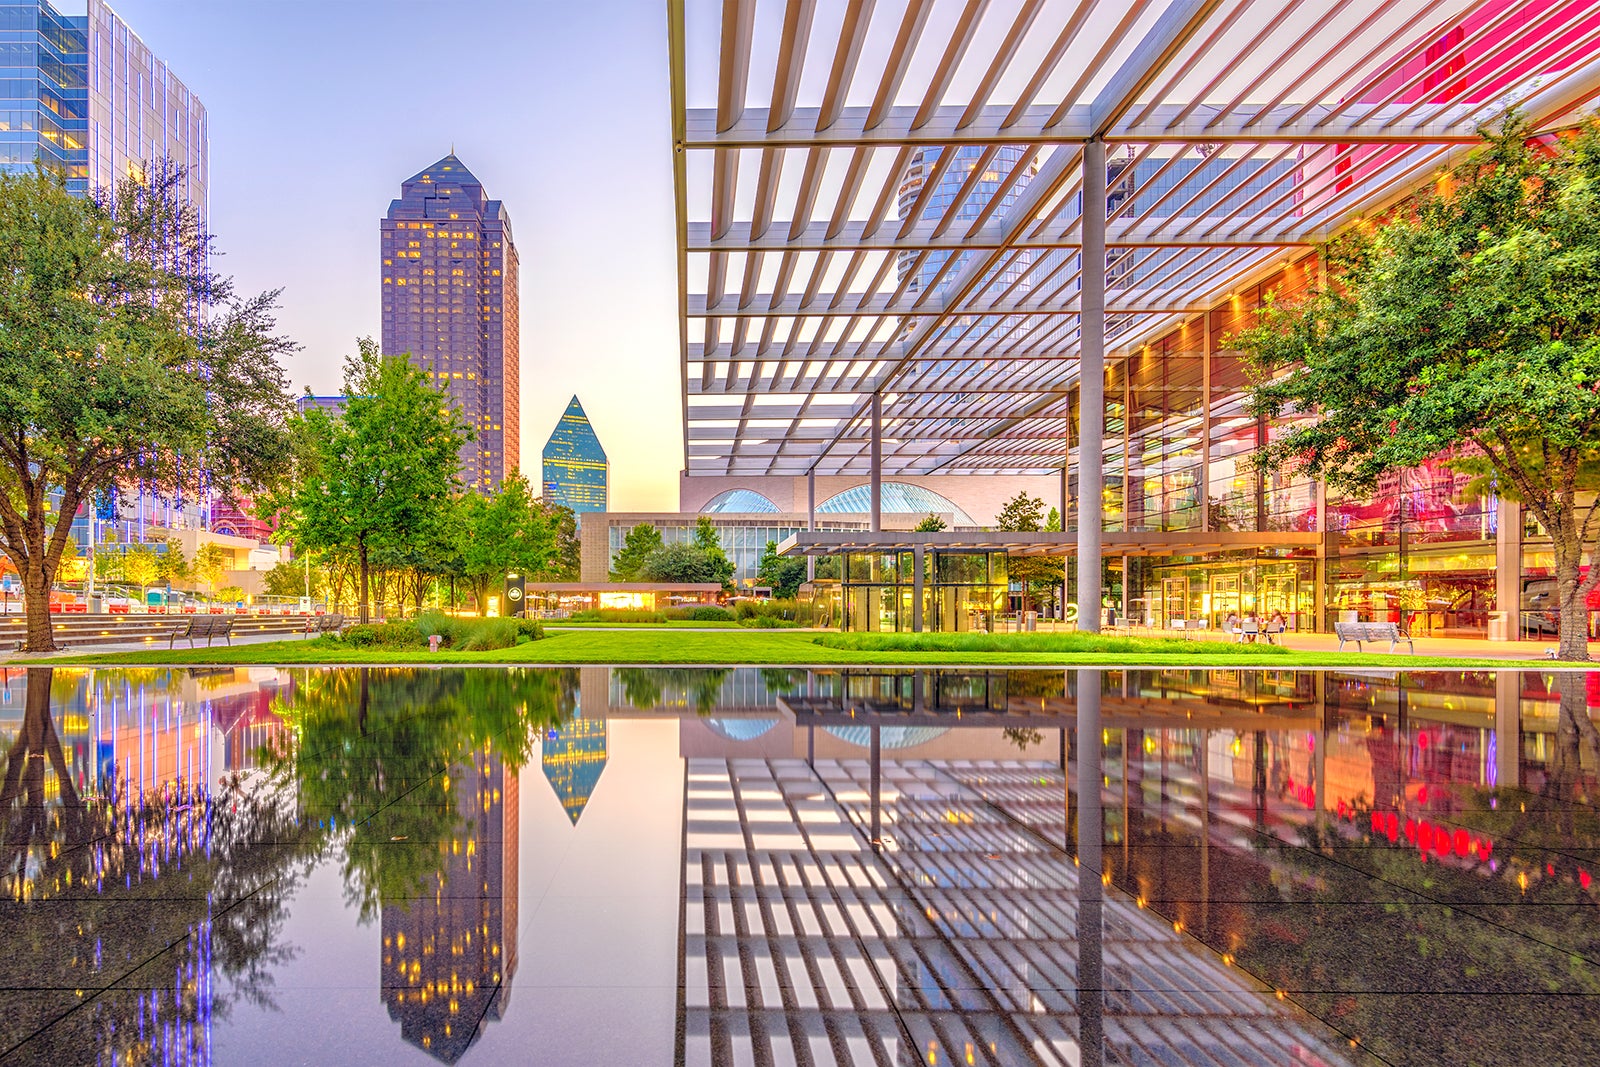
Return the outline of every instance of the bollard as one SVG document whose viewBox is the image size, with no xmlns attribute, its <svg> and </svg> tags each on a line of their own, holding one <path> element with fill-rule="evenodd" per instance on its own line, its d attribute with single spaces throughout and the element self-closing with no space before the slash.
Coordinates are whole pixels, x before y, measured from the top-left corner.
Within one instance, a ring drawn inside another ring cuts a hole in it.
<svg viewBox="0 0 1600 1067">
<path fill-rule="evenodd" d="M 430 652 L 437 652 L 439 649 L 441 639 L 441 635 L 434 634 L 429 636 L 429 644 Z"/>
</svg>

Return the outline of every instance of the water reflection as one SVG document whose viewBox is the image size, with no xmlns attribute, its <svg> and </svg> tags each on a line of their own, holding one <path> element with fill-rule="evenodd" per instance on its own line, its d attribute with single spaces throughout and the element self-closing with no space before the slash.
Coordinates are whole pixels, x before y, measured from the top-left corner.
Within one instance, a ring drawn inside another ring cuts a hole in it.
<svg viewBox="0 0 1600 1067">
<path fill-rule="evenodd" d="M 1126 671 L 584 670 L 12 671 L 0 675 L 2 914 L 15 947 L 5 962 L 0 1058 L 22 1062 L 209 1063 L 219 1041 L 242 1040 L 265 1061 L 299 1030 L 385 1058 L 700 1063 L 1297 1063 L 1580 1062 L 1600 1034 L 1596 893 L 1600 825 L 1590 804 L 1600 764 L 1590 674 Z M 329 941 L 352 948 L 347 970 Z"/>
</svg>

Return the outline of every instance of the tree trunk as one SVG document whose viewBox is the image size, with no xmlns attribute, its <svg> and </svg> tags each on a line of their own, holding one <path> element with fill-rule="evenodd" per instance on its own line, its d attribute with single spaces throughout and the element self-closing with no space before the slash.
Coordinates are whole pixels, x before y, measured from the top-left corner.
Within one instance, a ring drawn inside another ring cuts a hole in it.
<svg viewBox="0 0 1600 1067">
<path fill-rule="evenodd" d="M 50 578 L 36 561 L 31 560 L 21 574 L 24 590 L 24 606 L 27 630 L 26 651 L 35 653 L 56 651 L 49 608 L 50 590 L 51 583 Z"/>
<path fill-rule="evenodd" d="M 370 578 L 367 546 L 364 539 L 358 543 L 359 567 L 359 611 L 358 615 L 360 623 L 365 624 L 369 622 L 369 584 Z"/>
<path fill-rule="evenodd" d="M 1585 661 L 1589 659 L 1587 647 L 1588 634 L 1587 583 L 1581 580 L 1582 544 L 1575 529 L 1566 529 L 1569 523 L 1561 522 L 1551 531 L 1555 574 L 1559 604 L 1559 658 L 1568 661 Z"/>
</svg>

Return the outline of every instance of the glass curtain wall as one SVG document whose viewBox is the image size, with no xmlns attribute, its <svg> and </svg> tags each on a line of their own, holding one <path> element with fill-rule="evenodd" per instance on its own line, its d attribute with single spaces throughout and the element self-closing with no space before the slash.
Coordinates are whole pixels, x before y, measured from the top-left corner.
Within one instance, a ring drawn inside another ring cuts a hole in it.
<svg viewBox="0 0 1600 1067">
<path fill-rule="evenodd" d="M 837 618 L 840 629 L 858 632 L 911 632 L 914 624 L 917 576 L 915 552 L 853 552 L 818 558 L 812 590 L 819 617 Z M 956 552 L 927 550 L 922 559 L 922 604 L 923 630 L 930 632 L 985 632 L 993 630 L 995 615 L 1004 609 L 1009 581 L 1004 552 Z"/>
</svg>

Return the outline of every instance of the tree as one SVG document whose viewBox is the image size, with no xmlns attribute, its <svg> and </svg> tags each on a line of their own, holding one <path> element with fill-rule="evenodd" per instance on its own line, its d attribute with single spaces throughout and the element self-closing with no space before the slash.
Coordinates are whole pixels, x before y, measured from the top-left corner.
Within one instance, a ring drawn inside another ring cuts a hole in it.
<svg viewBox="0 0 1600 1067">
<path fill-rule="evenodd" d="M 486 613 L 488 588 L 509 572 L 519 572 L 526 576 L 541 577 L 549 571 L 558 549 L 556 534 L 543 507 L 533 497 L 527 480 L 519 474 L 505 479 L 498 493 L 488 498 L 470 494 L 461 501 L 462 571 L 476 598 L 480 615 Z"/>
<path fill-rule="evenodd" d="M 613 560 L 609 575 L 612 581 L 621 582 L 638 581 L 641 568 L 650 556 L 663 547 L 663 540 L 659 529 L 651 523 L 640 523 L 629 530 L 620 549 Z"/>
<path fill-rule="evenodd" d="M 148 545 L 136 543 L 129 547 L 123 558 L 123 572 L 127 581 L 138 587 L 141 592 L 156 579 L 159 572 L 160 558 Z"/>
<path fill-rule="evenodd" d="M 1064 556 L 1013 556 L 1008 561 L 1009 579 L 1021 583 L 1025 606 L 1034 597 L 1049 594 L 1054 587 L 1064 581 Z M 1045 529 L 1045 511 L 1042 499 L 1029 496 L 1024 490 L 1004 504 L 996 519 L 996 529 L 1002 531 L 1025 532 L 1039 532 Z M 1059 527 L 1059 515 L 1052 509 L 1055 519 L 1055 525 Z"/>
<path fill-rule="evenodd" d="M 934 513 L 930 513 L 914 527 L 914 532 L 938 532 L 946 529 L 947 525 L 941 517 Z"/>
<path fill-rule="evenodd" d="M 263 574 L 263 588 L 268 595 L 286 598 L 298 598 L 307 594 L 307 575 L 310 570 L 310 584 L 320 585 L 324 579 L 319 567 L 307 567 L 307 561 L 303 559 L 292 559 L 281 561 Z"/>
<path fill-rule="evenodd" d="M 1596 505 L 1588 500 L 1600 477 L 1600 124 L 1591 117 L 1571 137 L 1529 139 L 1521 120 L 1513 119 L 1466 160 L 1384 224 L 1352 230 L 1325 248 L 1328 282 L 1295 301 L 1269 302 L 1256 325 L 1229 343 L 1243 350 L 1255 376 L 1250 410 L 1275 421 L 1300 412 L 1258 456 L 1263 467 L 1307 473 L 1345 491 L 1370 492 L 1383 474 L 1446 454 L 1456 466 L 1479 474 L 1477 487 L 1520 501 L 1552 538 L 1562 659 L 1587 660 L 1587 597 L 1600 581 L 1600 567 L 1583 568 L 1595 531 Z"/>
<path fill-rule="evenodd" d="M 714 576 L 707 580 L 719 582 L 726 589 L 732 589 L 735 566 L 726 554 L 714 525 L 709 517 L 703 515 L 698 518 L 693 539 L 693 546 L 705 555 Z"/>
<path fill-rule="evenodd" d="M 190 565 L 179 541 L 175 538 L 169 538 L 166 544 L 166 552 L 157 556 L 157 578 L 169 584 L 188 580 L 191 575 Z"/>
<path fill-rule="evenodd" d="M 300 482 L 285 489 L 270 503 L 285 515 L 277 533 L 306 551 L 353 549 L 359 574 L 359 618 L 364 622 L 369 619 L 372 552 L 429 537 L 444 517 L 457 484 L 458 449 L 470 437 L 455 408 L 427 374 L 403 356 L 382 355 L 371 338 L 359 340 L 357 353 L 345 360 L 343 393 L 346 399 L 342 415 L 334 416 L 316 408 L 296 418 Z"/>
<path fill-rule="evenodd" d="M 295 346 L 275 333 L 276 292 L 243 299 L 209 265 L 209 243 L 192 205 L 182 195 L 183 170 L 168 160 L 90 198 L 70 194 L 61 179 L 42 172 L 0 175 L 0 245 L 8 268 L 0 274 L 0 525 L 0 546 L 21 575 L 28 621 L 28 650 L 54 650 L 48 604 L 74 515 L 103 488 L 138 482 L 157 494 L 247 493 L 283 467 L 289 453 L 285 424 L 293 407 L 280 357 Z"/>
<path fill-rule="evenodd" d="M 1006 502 L 996 517 L 995 529 L 1003 531 L 1022 532 L 1038 532 L 1043 528 L 1044 510 L 1043 501 L 1039 498 L 1031 497 L 1024 491 L 1020 491 L 1017 495 Z"/>
<path fill-rule="evenodd" d="M 555 546 L 553 553 L 540 577 L 552 581 L 575 581 L 579 580 L 581 547 L 575 515 L 571 508 L 545 501 L 541 497 L 534 504 L 542 510 L 554 536 Z"/>
<path fill-rule="evenodd" d="M 228 553 L 216 542 L 208 542 L 198 547 L 193 565 L 193 572 L 196 578 L 205 583 L 209 591 L 214 591 L 230 561 Z"/>
<path fill-rule="evenodd" d="M 662 547 L 650 555 L 640 567 L 637 580 L 661 583 L 713 583 L 721 581 L 718 564 L 706 551 L 692 544 L 679 543 Z"/>
<path fill-rule="evenodd" d="M 768 540 L 758 566 L 757 579 L 759 583 L 771 587 L 775 596 L 791 599 L 797 595 L 801 584 L 806 580 L 807 567 L 805 558 L 801 556 L 780 556 L 777 551 L 777 542 Z"/>
</svg>

